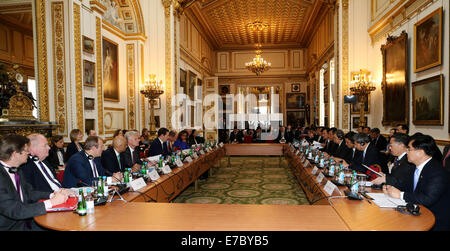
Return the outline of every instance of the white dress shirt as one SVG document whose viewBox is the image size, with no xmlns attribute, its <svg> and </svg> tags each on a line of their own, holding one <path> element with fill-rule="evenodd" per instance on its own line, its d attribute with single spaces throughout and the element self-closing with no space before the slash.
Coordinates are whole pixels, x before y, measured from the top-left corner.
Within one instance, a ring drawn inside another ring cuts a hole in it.
<svg viewBox="0 0 450 251">
<path fill-rule="evenodd" d="M 60 189 L 56 184 L 55 186 L 54 182 L 60 183 L 53 175 L 53 174 L 50 170 L 45 164 L 44 162 L 41 162 L 44 167 L 49 175 L 51 176 L 51 179 L 53 179 L 53 182 L 50 180 L 41 168 L 39 162 L 40 161 L 34 161 L 35 165 L 36 165 L 43 176 L 48 184 L 49 184 L 53 191 L 57 191 Z"/>
<path fill-rule="evenodd" d="M 93 159 L 91 160 L 89 160 L 89 161 L 93 175 L 94 178 L 99 177 L 96 166 Z M 88 156 L 90 155 L 85 154 Z"/>
<path fill-rule="evenodd" d="M 61 151 L 57 150 L 57 154 L 59 162 L 60 167 L 61 166 L 64 166 L 64 157 Z"/>
</svg>

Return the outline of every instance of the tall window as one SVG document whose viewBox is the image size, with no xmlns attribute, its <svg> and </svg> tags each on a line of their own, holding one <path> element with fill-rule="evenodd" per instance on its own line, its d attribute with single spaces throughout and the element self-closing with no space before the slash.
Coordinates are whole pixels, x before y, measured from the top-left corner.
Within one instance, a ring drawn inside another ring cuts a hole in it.
<svg viewBox="0 0 450 251">
<path fill-rule="evenodd" d="M 28 77 L 28 90 L 33 96 L 36 100 L 38 100 L 37 95 L 37 89 L 36 82 L 34 78 Z M 35 108 L 34 108 L 32 113 L 34 117 L 38 117 L 37 113 L 37 109 Z M 35 101 L 36 106 L 39 107 L 37 101 Z"/>
<path fill-rule="evenodd" d="M 330 62 L 330 73 L 329 77 L 330 81 L 329 96 L 329 105 L 330 109 L 329 114 L 329 119 L 330 127 L 335 127 L 335 95 L 336 91 L 335 82 L 335 68 L 334 59 L 331 59 Z"/>
<path fill-rule="evenodd" d="M 324 76 L 325 70 L 323 69 L 320 70 L 319 83 L 319 125 L 321 126 L 325 126 L 325 112 L 324 93 L 325 86 L 324 83 L 325 83 Z"/>
</svg>

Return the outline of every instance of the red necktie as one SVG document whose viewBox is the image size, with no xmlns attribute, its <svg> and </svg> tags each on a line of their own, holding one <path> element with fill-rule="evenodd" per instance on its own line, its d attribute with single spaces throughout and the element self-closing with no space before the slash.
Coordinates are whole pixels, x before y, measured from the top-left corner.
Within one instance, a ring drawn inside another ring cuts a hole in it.
<svg viewBox="0 0 450 251">
<path fill-rule="evenodd" d="M 450 155 L 450 150 L 449 150 L 446 155 L 443 162 L 443 166 L 445 167 L 446 161 L 447 159 Z"/>
</svg>

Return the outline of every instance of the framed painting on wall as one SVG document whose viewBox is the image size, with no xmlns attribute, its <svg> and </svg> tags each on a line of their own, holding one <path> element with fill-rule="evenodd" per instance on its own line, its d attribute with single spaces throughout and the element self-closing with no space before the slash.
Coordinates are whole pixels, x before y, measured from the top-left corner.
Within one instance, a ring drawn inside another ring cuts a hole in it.
<svg viewBox="0 0 450 251">
<path fill-rule="evenodd" d="M 85 97 L 84 100 L 84 109 L 87 110 L 94 110 L 95 108 L 95 99 L 93 98 L 89 98 Z"/>
<path fill-rule="evenodd" d="M 286 96 L 286 109 L 301 109 L 305 108 L 306 100 L 306 94 L 304 93 L 287 93 Z"/>
<path fill-rule="evenodd" d="M 94 50 L 95 46 L 94 40 L 91 39 L 85 36 L 83 36 L 83 51 L 90 54 L 94 54 Z"/>
<path fill-rule="evenodd" d="M 351 104 L 351 114 L 360 114 L 360 104 L 359 102 L 355 104 Z M 365 114 L 369 114 L 370 112 L 370 95 L 368 95 L 368 96 L 365 103 Z"/>
<path fill-rule="evenodd" d="M 118 64 L 118 45 L 115 43 L 103 37 L 102 43 L 103 53 L 103 84 L 104 100 L 107 101 L 119 102 L 120 100 L 119 86 L 118 69 L 119 65 Z"/>
<path fill-rule="evenodd" d="M 414 25 L 414 71 L 415 73 L 423 71 L 442 64 L 442 18 L 443 10 L 444 9 L 440 8 L 424 18 Z"/>
<path fill-rule="evenodd" d="M 360 117 L 358 116 L 356 117 L 352 117 L 352 127 L 353 129 L 357 129 L 359 126 Z M 368 122 L 368 118 L 367 116 L 363 117 L 365 118 L 365 126 L 369 125 L 367 124 Z"/>
<path fill-rule="evenodd" d="M 401 35 L 397 37 L 388 37 L 386 44 L 381 47 L 383 62 L 383 78 L 382 82 L 383 100 L 383 117 L 382 124 L 386 126 L 395 126 L 398 124 L 409 124 L 409 99 L 408 76 L 408 35 L 404 30 Z"/>
<path fill-rule="evenodd" d="M 84 81 L 84 86 L 95 87 L 95 63 L 85 60 L 84 61 L 83 67 L 84 69 L 84 73 L 83 77 Z"/>
<path fill-rule="evenodd" d="M 444 113 L 443 105 L 444 107 L 443 93 L 444 89 L 443 84 L 443 74 L 437 76 L 423 80 L 412 83 L 412 90 L 413 112 L 413 123 L 416 125 L 443 125 Z"/>
</svg>

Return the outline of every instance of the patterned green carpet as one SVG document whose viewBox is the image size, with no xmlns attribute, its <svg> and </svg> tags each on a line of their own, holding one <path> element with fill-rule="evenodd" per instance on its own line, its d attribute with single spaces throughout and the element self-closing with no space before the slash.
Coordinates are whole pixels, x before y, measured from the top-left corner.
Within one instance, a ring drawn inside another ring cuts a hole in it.
<svg viewBox="0 0 450 251">
<path fill-rule="evenodd" d="M 286 162 L 283 160 L 280 169 L 278 157 L 232 157 L 230 162 L 232 167 L 227 167 L 228 158 L 222 158 L 219 169 L 215 166 L 213 176 L 205 180 L 199 180 L 198 189 L 196 193 L 194 186 L 190 186 L 172 202 L 177 203 L 221 204 L 271 204 L 294 205 L 309 205 L 307 198 L 288 167 Z"/>
</svg>

